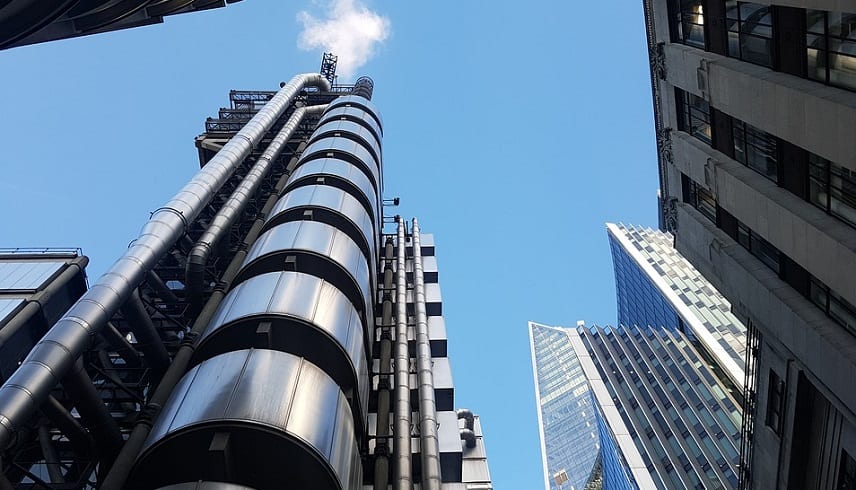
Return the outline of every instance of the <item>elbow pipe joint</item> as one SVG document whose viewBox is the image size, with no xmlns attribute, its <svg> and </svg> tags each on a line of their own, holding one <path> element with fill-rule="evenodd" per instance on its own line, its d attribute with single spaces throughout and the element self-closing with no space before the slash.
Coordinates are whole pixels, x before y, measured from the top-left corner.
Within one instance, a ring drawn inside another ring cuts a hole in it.
<svg viewBox="0 0 856 490">
<path fill-rule="evenodd" d="M 465 428 L 461 428 L 459 431 L 461 440 L 465 441 L 466 447 L 471 449 L 476 447 L 476 436 L 474 431 L 470 429 Z"/>
<path fill-rule="evenodd" d="M 472 431 L 474 428 L 474 415 L 472 411 L 468 409 L 464 408 L 465 409 L 458 409 L 456 413 L 458 419 L 465 419 L 465 428 Z"/>
</svg>

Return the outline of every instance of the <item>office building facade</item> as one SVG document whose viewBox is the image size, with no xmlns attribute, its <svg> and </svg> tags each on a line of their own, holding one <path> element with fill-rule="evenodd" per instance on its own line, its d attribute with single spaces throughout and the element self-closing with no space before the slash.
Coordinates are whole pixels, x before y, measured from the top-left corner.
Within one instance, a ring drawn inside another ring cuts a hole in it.
<svg viewBox="0 0 856 490">
<path fill-rule="evenodd" d="M 607 223 L 607 230 L 613 260 L 618 308 L 618 323 L 622 325 L 661 326 L 680 329 L 709 360 L 709 364 L 716 370 L 724 384 L 732 387 L 732 394 L 740 398 L 744 379 L 744 359 L 746 344 L 746 328 L 731 312 L 731 305 L 672 245 L 674 238 L 670 233 L 620 224 Z"/>
<path fill-rule="evenodd" d="M 234 3 L 241 0 L 144 0 L 122 1 L 100 0 L 81 1 L 77 0 L 9 0 L 0 4 L 0 49 L 9 48 L 135 27 L 160 23 L 168 16 L 223 7 L 228 3 Z"/>
<path fill-rule="evenodd" d="M 733 313 L 747 325 L 746 393 L 741 482 L 745 488 L 852 488 L 856 477 L 856 384 L 850 374 L 856 369 L 856 155 L 856 50 L 856 3 L 815 0 L 758 3 L 707 0 L 689 1 L 645 0 L 644 5 L 650 57 L 661 188 L 661 223 L 675 235 L 676 248 L 730 301 Z"/>
<path fill-rule="evenodd" d="M 559 328 L 530 323 L 530 332 L 536 372 L 536 387 L 545 471 L 550 480 L 544 483 L 548 489 L 582 489 L 593 480 L 603 489 L 662 488 L 736 488 L 740 441 L 740 407 L 686 336 L 675 327 L 588 327 L 582 324 L 575 328 Z M 590 455 L 585 459 L 575 459 L 557 440 L 574 447 L 574 451 Z M 569 475 L 584 474 L 583 463 L 592 474 L 586 479 L 571 480 Z M 566 384 L 556 383 L 557 379 L 574 381 Z"/>
<path fill-rule="evenodd" d="M 383 200 L 382 118 L 371 100 L 374 84 L 366 77 L 349 86 L 330 86 L 334 69 L 326 74 L 298 74 L 277 91 L 231 91 L 230 106 L 206 121 L 206 132 L 196 139 L 202 169 L 174 198 L 155 211 L 132 246 L 34 344 L 0 389 L 0 432 L 6 488 L 51 488 L 384 489 L 487 490 L 492 488 L 478 415 L 455 405 L 433 236 L 421 232 L 417 221 L 384 214 L 394 202 Z"/>
</svg>

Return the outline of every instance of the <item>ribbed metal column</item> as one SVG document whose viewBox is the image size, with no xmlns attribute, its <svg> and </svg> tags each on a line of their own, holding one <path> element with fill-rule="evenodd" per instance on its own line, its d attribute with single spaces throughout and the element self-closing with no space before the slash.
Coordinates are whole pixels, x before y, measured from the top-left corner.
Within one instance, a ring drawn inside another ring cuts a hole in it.
<svg viewBox="0 0 856 490">
<path fill-rule="evenodd" d="M 405 227 L 402 217 L 397 217 L 397 259 L 396 282 L 396 316 L 394 376 L 395 390 L 394 421 L 394 475 L 393 490 L 412 490 L 413 486 L 411 464 L 411 412 L 409 379 L 410 363 L 410 357 L 408 349 L 407 316 L 406 252 Z"/>
<path fill-rule="evenodd" d="M 440 490 L 441 480 L 437 426 L 437 420 L 432 365 L 432 357 L 428 332 L 424 278 L 419 229 L 417 219 L 414 217 L 412 224 L 414 293 L 413 297 L 416 316 L 416 350 L 417 378 L 419 398 L 422 481 L 422 490 Z"/>
</svg>

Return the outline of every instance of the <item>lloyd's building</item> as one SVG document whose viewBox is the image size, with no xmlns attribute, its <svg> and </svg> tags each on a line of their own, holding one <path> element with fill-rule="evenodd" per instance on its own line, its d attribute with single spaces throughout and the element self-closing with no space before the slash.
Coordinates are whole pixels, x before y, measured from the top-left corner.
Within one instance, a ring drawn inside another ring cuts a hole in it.
<svg viewBox="0 0 856 490">
<path fill-rule="evenodd" d="M 455 406 L 433 237 L 421 232 L 418 221 L 384 214 L 393 201 L 383 199 L 382 118 L 372 101 L 373 82 L 363 77 L 354 85 L 331 85 L 336 60 L 326 55 L 321 74 L 297 75 L 275 91 L 231 91 L 230 105 L 206 121 L 206 132 L 196 139 L 202 170 L 169 201 L 155 211 L 125 253 L 84 292 L 77 286 L 62 309 L 33 316 L 45 320 L 24 322 L 20 315 L 32 315 L 42 304 L 11 289 L 0 294 L 20 294 L 0 307 L 0 342 L 15 342 L 14 349 L 5 349 L 0 396 L 0 446 L 3 472 L 0 488 L 260 489 L 395 489 L 474 490 L 491 488 L 478 415 Z M 31 253 L 23 258 L 12 253 L 4 260 L 24 264 L 0 268 L 0 274 L 22 274 L 43 290 Z M 62 255 L 63 263 L 80 262 Z"/>
</svg>

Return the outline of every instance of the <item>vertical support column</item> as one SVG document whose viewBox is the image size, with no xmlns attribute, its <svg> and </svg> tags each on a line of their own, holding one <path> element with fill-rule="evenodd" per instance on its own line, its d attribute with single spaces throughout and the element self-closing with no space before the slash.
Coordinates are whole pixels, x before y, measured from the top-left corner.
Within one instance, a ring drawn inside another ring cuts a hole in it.
<svg viewBox="0 0 856 490">
<path fill-rule="evenodd" d="M 416 314 L 416 353 L 418 390 L 419 396 L 422 485 L 422 490 L 440 490 L 441 482 L 437 420 L 432 367 L 432 357 L 428 332 L 424 278 L 418 222 L 414 217 L 412 233 L 413 245 L 414 307 Z"/>
<path fill-rule="evenodd" d="M 380 374 L 378 382 L 377 429 L 375 451 L 374 486 L 375 490 L 387 490 L 389 479 L 389 441 L 391 385 L 390 381 L 392 356 L 392 342 L 390 330 L 392 326 L 393 297 L 391 292 L 393 285 L 393 270 L 391 262 L 394 258 L 393 253 L 393 241 L 390 237 L 386 239 L 384 253 L 382 320 L 380 327 Z"/>
<path fill-rule="evenodd" d="M 394 490 L 412 490 L 413 486 L 412 477 L 411 454 L 411 412 L 409 379 L 410 359 L 408 348 L 407 321 L 406 249 L 404 223 L 401 217 L 397 217 L 397 248 L 396 293 L 396 310 L 395 355 L 394 368 L 395 372 L 394 441 Z"/>
</svg>

